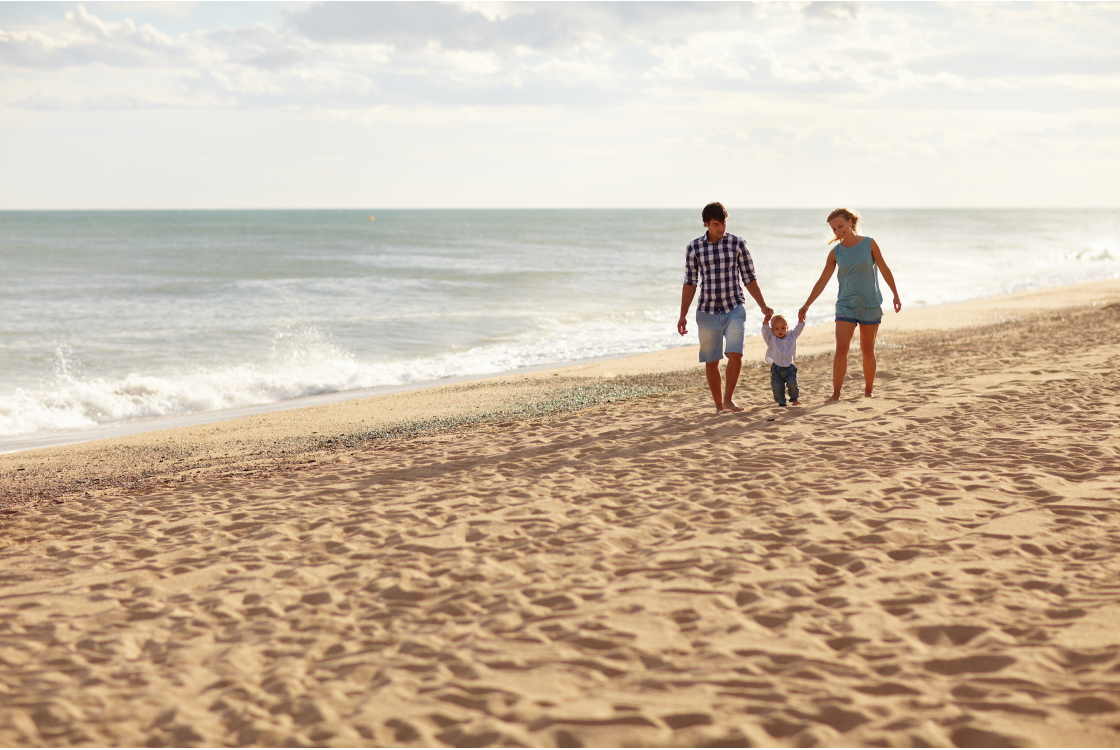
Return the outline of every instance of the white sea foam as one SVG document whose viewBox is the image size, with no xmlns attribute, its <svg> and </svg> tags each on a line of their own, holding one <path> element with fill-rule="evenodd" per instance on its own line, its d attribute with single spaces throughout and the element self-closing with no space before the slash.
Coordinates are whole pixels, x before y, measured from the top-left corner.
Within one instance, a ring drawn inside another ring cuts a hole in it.
<svg viewBox="0 0 1120 750">
<path fill-rule="evenodd" d="M 522 367 L 660 349 L 677 342 L 668 333 L 667 316 L 638 313 L 625 316 L 633 336 L 621 342 L 614 322 L 606 320 L 546 320 L 548 335 L 523 333 L 508 340 L 432 356 L 388 361 L 363 361 L 331 339 L 326 333 L 309 325 L 298 329 L 289 326 L 275 333 L 269 355 L 260 361 L 224 366 L 199 366 L 156 374 L 132 372 L 120 378 L 88 376 L 66 347 L 57 351 L 53 378 L 37 388 L 18 388 L 12 394 L 0 395 L 0 437 L 86 430 L 113 423 L 275 403 L 302 397 L 394 385 L 430 382 L 451 377 L 508 371 Z"/>
</svg>

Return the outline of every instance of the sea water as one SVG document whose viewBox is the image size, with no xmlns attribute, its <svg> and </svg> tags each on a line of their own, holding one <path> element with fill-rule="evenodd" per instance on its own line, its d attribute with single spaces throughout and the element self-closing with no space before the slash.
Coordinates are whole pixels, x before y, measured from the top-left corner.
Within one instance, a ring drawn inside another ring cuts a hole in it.
<svg viewBox="0 0 1120 750">
<path fill-rule="evenodd" d="M 698 210 L 421 210 L 0 212 L 0 440 L 80 431 L 135 420 L 283 402 L 301 397 L 507 371 L 516 368 L 638 353 L 696 343 L 676 333 L 686 243 L 703 233 Z M 1120 210 L 866 210 L 862 232 L 876 238 L 897 280 L 904 306 L 921 307 L 1120 275 Z M 827 210 L 731 210 L 728 230 L 747 240 L 767 303 L 793 317 L 819 276 L 828 251 Z M 835 278 L 810 311 L 810 324 L 832 320 Z M 762 319 L 748 298 L 753 329 Z"/>
</svg>

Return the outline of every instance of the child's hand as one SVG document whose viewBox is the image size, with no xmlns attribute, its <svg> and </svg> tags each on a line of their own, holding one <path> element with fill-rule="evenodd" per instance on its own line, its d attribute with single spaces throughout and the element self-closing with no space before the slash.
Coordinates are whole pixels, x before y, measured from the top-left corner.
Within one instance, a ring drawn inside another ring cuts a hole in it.
<svg viewBox="0 0 1120 750">
<path fill-rule="evenodd" d="M 808 306 L 803 306 L 805 307 L 800 308 L 798 312 L 798 318 L 799 322 L 805 322 L 807 317 Z"/>
</svg>

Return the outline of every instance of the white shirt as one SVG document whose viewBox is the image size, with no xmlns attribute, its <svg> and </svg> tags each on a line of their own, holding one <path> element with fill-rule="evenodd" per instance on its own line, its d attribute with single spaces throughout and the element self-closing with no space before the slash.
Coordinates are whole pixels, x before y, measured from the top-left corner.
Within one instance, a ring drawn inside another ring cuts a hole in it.
<svg viewBox="0 0 1120 750">
<path fill-rule="evenodd" d="M 781 367 L 787 367 L 793 364 L 796 354 L 796 340 L 805 327 L 805 322 L 799 322 L 792 330 L 788 330 L 785 338 L 777 338 L 766 323 L 762 323 L 762 335 L 767 345 L 767 349 L 765 357 L 767 363 L 775 364 Z"/>
</svg>

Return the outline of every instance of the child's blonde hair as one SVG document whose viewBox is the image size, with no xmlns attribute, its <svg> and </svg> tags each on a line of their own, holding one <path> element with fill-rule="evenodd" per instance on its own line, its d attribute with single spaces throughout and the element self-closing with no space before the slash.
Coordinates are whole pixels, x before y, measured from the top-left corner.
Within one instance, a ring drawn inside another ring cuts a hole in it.
<svg viewBox="0 0 1120 750">
<path fill-rule="evenodd" d="M 771 319 L 771 327 L 778 321 L 780 321 L 788 326 L 788 322 L 786 318 L 782 315 L 778 314 L 779 315 L 773 315 Z"/>
<path fill-rule="evenodd" d="M 853 233 L 857 232 L 861 217 L 859 213 L 851 209 L 845 208 L 837 208 L 828 215 L 827 221 L 830 222 L 835 218 L 842 217 L 851 222 Z M 839 241 L 840 237 L 834 237 L 828 240 L 828 244 Z"/>
</svg>

